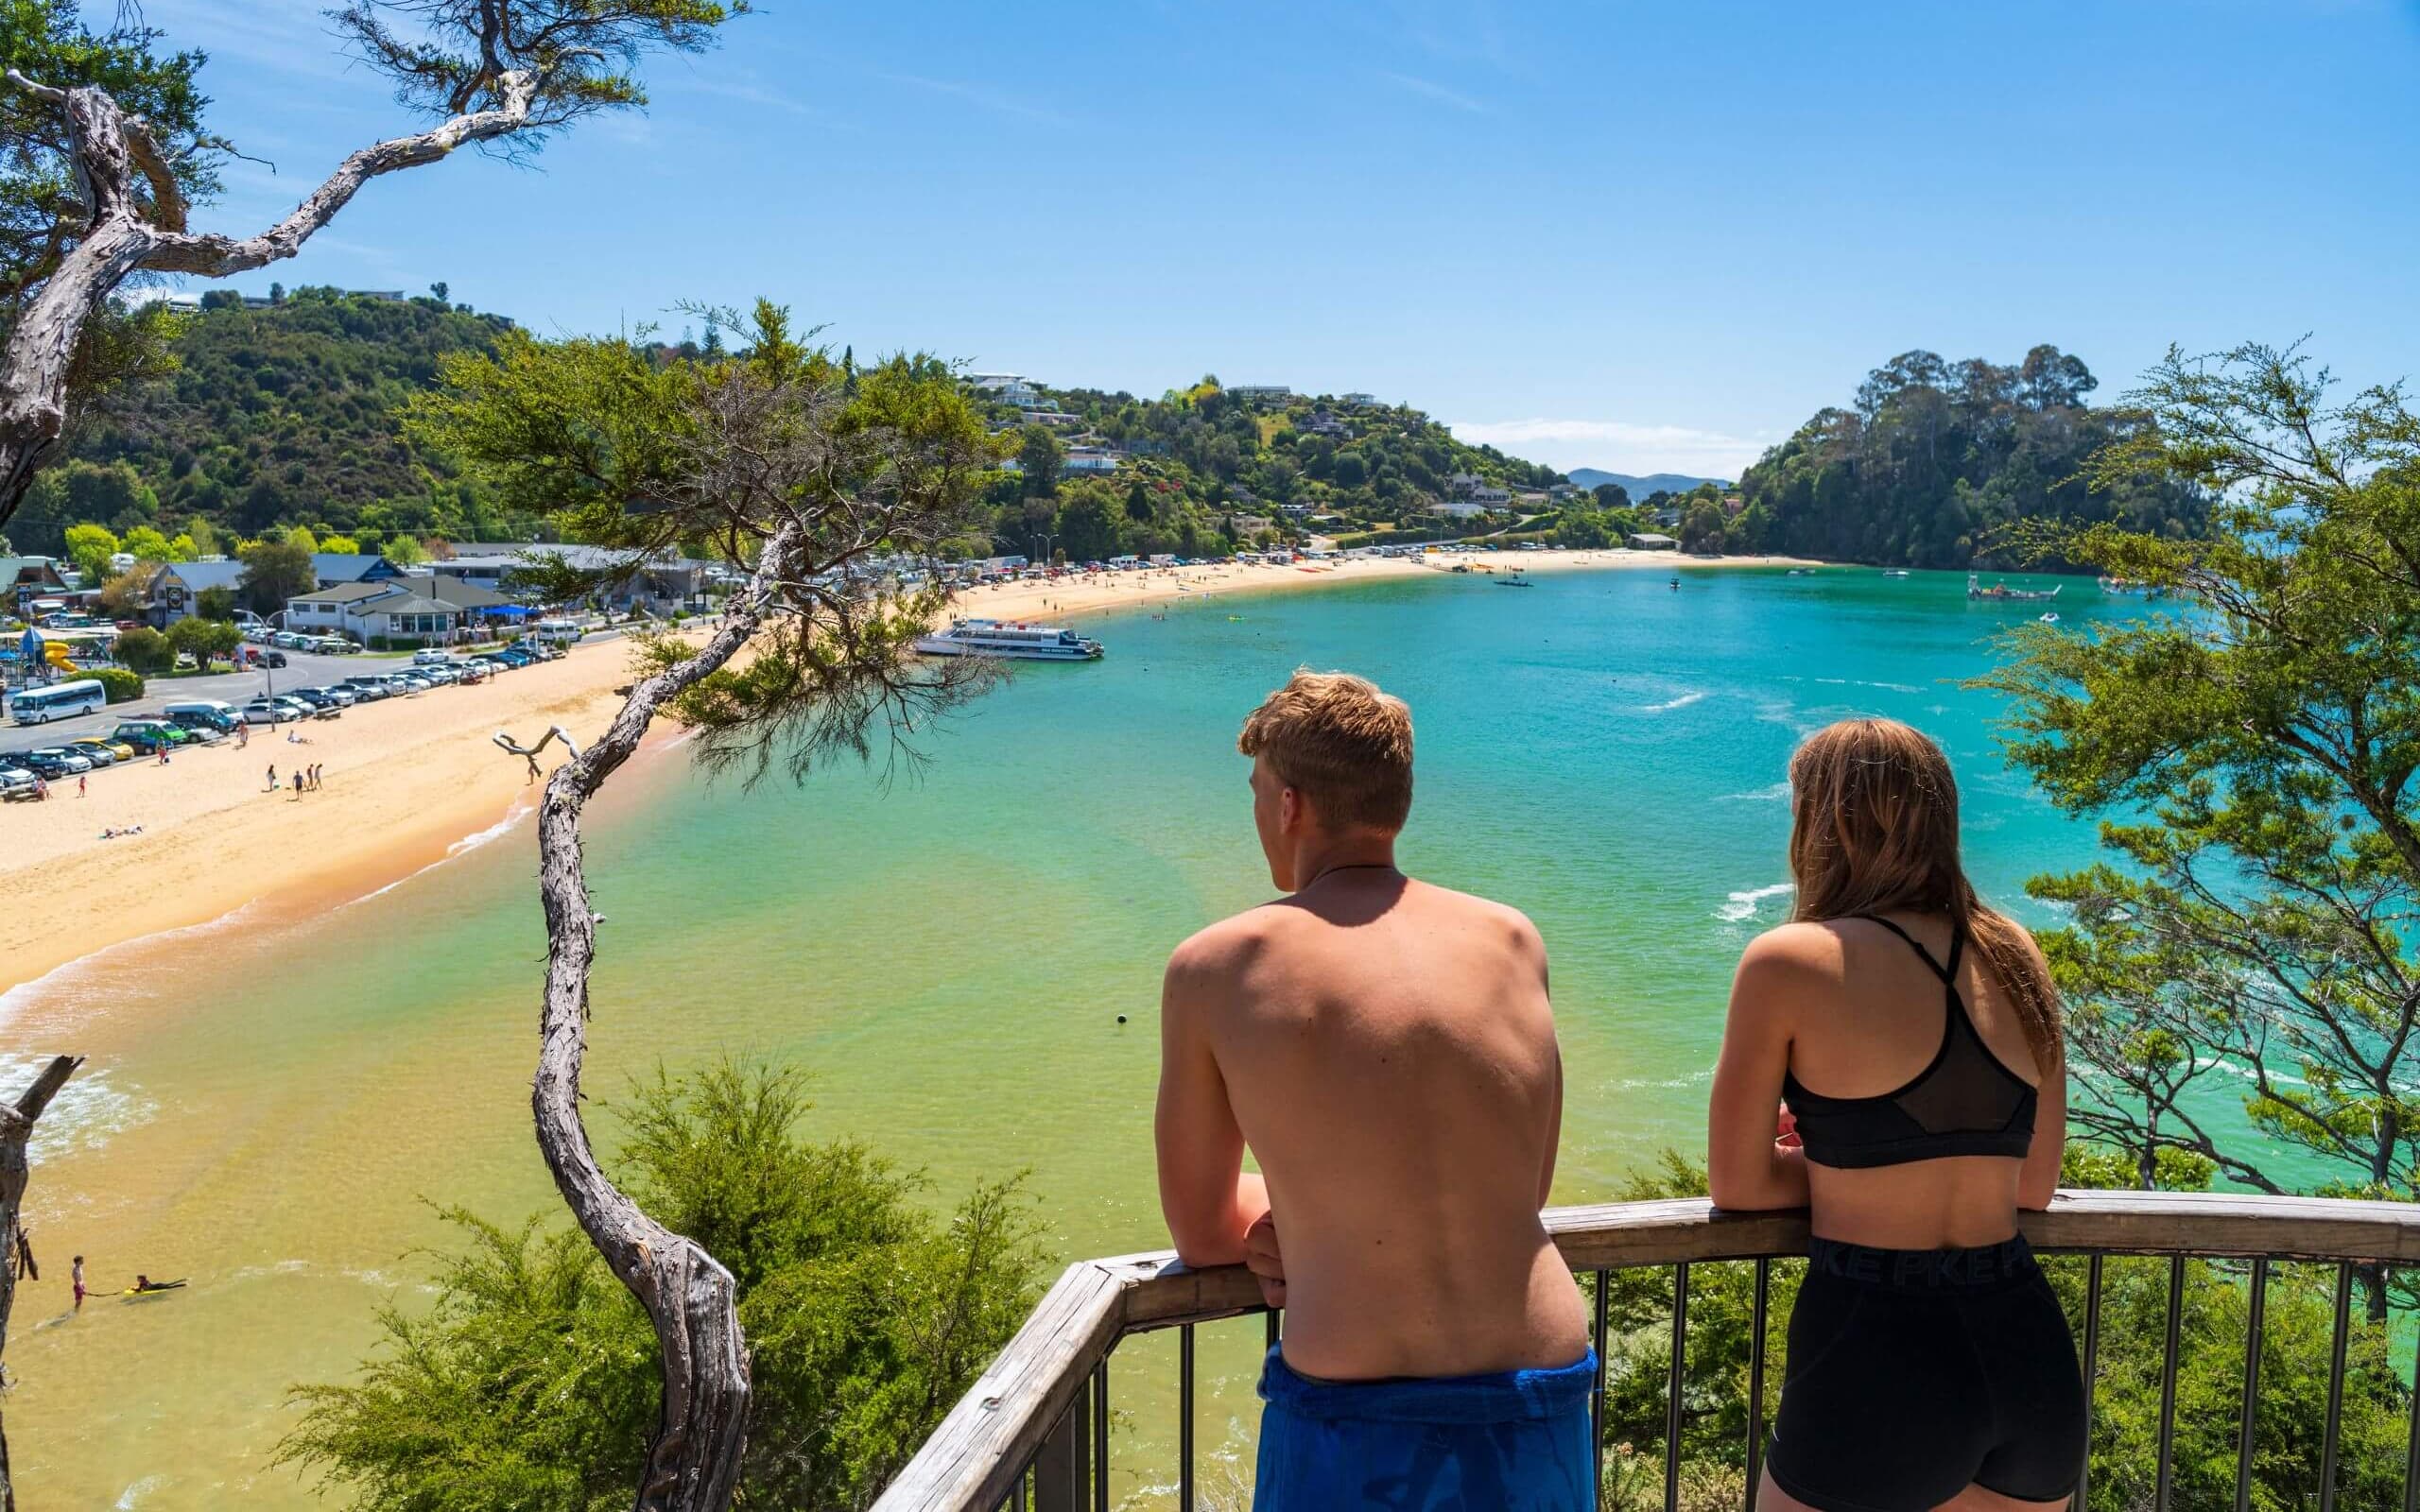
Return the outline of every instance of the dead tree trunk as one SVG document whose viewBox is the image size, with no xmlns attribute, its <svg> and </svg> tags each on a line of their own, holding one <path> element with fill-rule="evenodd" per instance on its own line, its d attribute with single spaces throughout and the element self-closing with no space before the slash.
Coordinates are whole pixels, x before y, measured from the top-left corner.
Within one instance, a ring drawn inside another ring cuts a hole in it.
<svg viewBox="0 0 2420 1512">
<path fill-rule="evenodd" d="M 81 1057 L 56 1056 L 14 1105 L 0 1105 L 0 1351 L 4 1351 L 15 1288 L 16 1262 L 21 1241 L 20 1208 L 29 1180 L 28 1142 L 36 1125 L 50 1102 L 81 1062 Z M 0 1510 L 16 1512 L 13 1478 L 7 1449 L 5 1424 L 0 1424 Z"/>
<path fill-rule="evenodd" d="M 69 373 L 86 325 L 129 276 L 139 270 L 223 277 L 292 256 L 374 176 L 442 160 L 462 145 L 503 137 L 529 124 L 531 103 L 543 82 L 534 72 L 513 72 L 501 77 L 498 108 L 456 115 L 425 132 L 383 141 L 355 151 L 283 221 L 249 239 L 187 231 L 186 208 L 166 159 L 145 124 L 99 87 L 56 88 L 9 70 L 4 83 L 59 108 L 65 118 L 87 221 L 78 239 L 18 317 L 0 359 L 0 527 L 14 514 L 40 468 L 54 458 L 62 444 L 69 418 Z"/>
<path fill-rule="evenodd" d="M 724 1512 L 734 1492 L 743 1453 L 750 1392 L 749 1362 L 736 1314 L 734 1278 L 705 1248 L 658 1224 L 609 1180 L 596 1163 L 579 1108 L 596 921 L 585 886 L 579 825 L 585 803 L 637 747 L 660 705 L 728 662 L 765 622 L 802 538 L 802 526 L 790 523 L 772 535 L 746 589 L 733 597 L 710 639 L 696 654 L 636 683 L 602 738 L 561 765 L 547 781 L 539 816 L 540 879 L 549 946 L 533 1103 L 538 1141 L 562 1197 L 609 1266 L 648 1311 L 659 1342 L 664 1396 L 635 1503 L 638 1512 Z"/>
</svg>

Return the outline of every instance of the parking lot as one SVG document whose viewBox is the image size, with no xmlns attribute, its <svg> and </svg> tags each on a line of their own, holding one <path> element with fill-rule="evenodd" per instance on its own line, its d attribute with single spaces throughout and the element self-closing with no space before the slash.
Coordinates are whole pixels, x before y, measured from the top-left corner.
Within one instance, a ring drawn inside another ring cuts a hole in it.
<svg viewBox="0 0 2420 1512">
<path fill-rule="evenodd" d="M 442 668 L 416 668 L 411 656 L 401 654 L 333 655 L 285 650 L 285 665 L 235 673 L 152 680 L 144 697 L 93 713 L 29 725 L 9 724 L 0 737 L 0 782 L 10 800 L 40 794 L 31 776 L 45 774 L 54 782 L 146 765 L 146 761 L 95 762 L 90 773 L 75 773 L 63 755 L 45 767 L 27 755 L 49 747 L 69 747 L 81 737 L 109 737 L 121 722 L 158 716 L 167 705 L 216 701 L 238 711 L 265 694 L 283 696 L 300 690 L 337 688 L 345 679 L 420 671 L 429 685 L 413 684 L 410 690 L 387 696 L 409 698 L 441 696 L 454 684 L 454 673 Z M 528 654 L 562 655 L 534 644 L 503 652 L 449 656 L 449 662 L 475 662 L 483 677 L 509 676 Z M 355 705 L 350 689 L 336 707 L 317 698 L 323 712 L 296 719 L 340 718 Z M 239 725 L 229 730 L 239 742 L 249 728 Z M 148 750 L 138 738 L 128 737 L 141 750 Z M 209 744 L 226 736 L 208 735 Z"/>
<path fill-rule="evenodd" d="M 105 734 L 121 720 L 154 716 L 166 703 L 214 699 L 238 707 L 265 693 L 336 683 L 347 677 L 409 666 L 409 654 L 359 654 L 344 656 L 285 651 L 286 668 L 204 676 L 150 679 L 143 698 L 110 706 L 97 713 L 32 726 L 7 725 L 0 732 L 0 750 L 57 745 L 83 736 Z"/>
</svg>

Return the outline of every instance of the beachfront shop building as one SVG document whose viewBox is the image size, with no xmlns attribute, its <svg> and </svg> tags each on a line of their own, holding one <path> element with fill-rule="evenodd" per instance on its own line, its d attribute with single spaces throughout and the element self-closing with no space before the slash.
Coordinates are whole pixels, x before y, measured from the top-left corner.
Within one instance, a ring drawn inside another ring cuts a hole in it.
<svg viewBox="0 0 2420 1512">
<path fill-rule="evenodd" d="M 208 589 L 222 588 L 238 596 L 246 566 L 238 560 L 215 560 L 160 564 L 155 567 L 146 587 L 143 617 L 153 628 L 165 629 L 169 625 L 198 613 L 199 595 Z"/>
<path fill-rule="evenodd" d="M 399 648 L 449 644 L 480 635 L 489 622 L 520 619 L 527 611 L 499 595 L 475 586 L 426 576 L 350 583 L 320 590 L 288 600 L 283 622 L 285 628 L 302 633 L 340 634 L 374 648 Z"/>
</svg>

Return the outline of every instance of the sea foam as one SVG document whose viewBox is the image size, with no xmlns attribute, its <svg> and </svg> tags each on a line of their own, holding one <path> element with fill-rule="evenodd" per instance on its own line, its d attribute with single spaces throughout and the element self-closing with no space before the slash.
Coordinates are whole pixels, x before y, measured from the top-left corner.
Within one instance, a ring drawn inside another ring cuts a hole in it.
<svg viewBox="0 0 2420 1512">
<path fill-rule="evenodd" d="M 1716 918 L 1727 922 L 1741 922 L 1755 917 L 1764 902 L 1769 899 L 1788 894 L 1795 890 L 1792 883 L 1781 883 L 1758 888 L 1728 893 L 1728 901 L 1717 911 Z"/>
</svg>

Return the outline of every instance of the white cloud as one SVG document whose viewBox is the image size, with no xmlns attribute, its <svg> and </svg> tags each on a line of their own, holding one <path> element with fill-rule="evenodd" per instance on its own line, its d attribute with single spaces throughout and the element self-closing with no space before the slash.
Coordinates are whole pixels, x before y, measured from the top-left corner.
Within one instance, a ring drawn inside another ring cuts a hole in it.
<svg viewBox="0 0 2420 1512">
<path fill-rule="evenodd" d="M 1499 421 L 1448 421 L 1450 431 L 1467 443 L 1493 445 L 1512 455 L 1564 470 L 1584 466 L 1633 473 L 1668 472 L 1735 478 L 1772 443 L 1762 439 L 1684 426 L 1601 420 L 1530 418 Z"/>
<path fill-rule="evenodd" d="M 1425 78 L 1390 71 L 1380 71 L 1379 77 L 1401 88 L 1470 113 L 1486 113 L 1486 107 L 1478 100 Z"/>
</svg>

